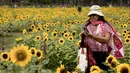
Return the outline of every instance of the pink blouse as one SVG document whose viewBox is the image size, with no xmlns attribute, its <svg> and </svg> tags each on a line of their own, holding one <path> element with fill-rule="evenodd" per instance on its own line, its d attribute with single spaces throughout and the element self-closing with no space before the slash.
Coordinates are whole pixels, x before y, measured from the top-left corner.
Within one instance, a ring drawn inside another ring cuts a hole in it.
<svg viewBox="0 0 130 73">
<path fill-rule="evenodd" d="M 102 23 L 104 24 L 94 25 L 91 24 L 87 26 L 88 31 L 92 34 L 96 36 L 96 35 L 100 36 L 104 36 L 105 34 L 105 32 L 110 32 L 110 34 L 113 33 L 112 30 L 107 23 Z M 87 41 L 88 46 L 90 47 L 92 51 L 108 51 L 108 47 L 107 44 L 109 43 L 101 43 L 93 39 L 94 38 L 87 37 L 86 41 Z"/>
</svg>

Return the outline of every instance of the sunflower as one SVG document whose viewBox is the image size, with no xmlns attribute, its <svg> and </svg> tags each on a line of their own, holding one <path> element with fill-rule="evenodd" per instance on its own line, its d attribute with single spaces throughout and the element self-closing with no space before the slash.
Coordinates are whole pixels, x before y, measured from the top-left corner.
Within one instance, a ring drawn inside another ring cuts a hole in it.
<svg viewBox="0 0 130 73">
<path fill-rule="evenodd" d="M 31 29 L 35 29 L 36 26 L 33 24 L 31 24 Z"/>
<path fill-rule="evenodd" d="M 118 21 L 113 22 L 116 24 L 119 24 L 121 22 L 117 20 Z"/>
<path fill-rule="evenodd" d="M 64 33 L 67 33 L 68 32 L 67 28 L 65 31 L 64 29 Z"/>
<path fill-rule="evenodd" d="M 59 44 L 64 44 L 64 39 L 62 38 L 59 39 Z"/>
<path fill-rule="evenodd" d="M 127 30 L 123 30 L 122 33 L 127 33 Z"/>
<path fill-rule="evenodd" d="M 130 66 L 128 64 L 124 63 L 121 64 L 116 67 L 117 73 L 130 73 Z"/>
<path fill-rule="evenodd" d="M 18 47 L 13 47 L 10 52 L 11 61 L 14 63 L 16 63 L 18 65 L 23 67 L 24 66 L 27 64 L 28 64 L 28 63 L 31 59 L 32 55 L 28 49 L 28 46 L 20 45 L 16 46 Z"/>
<path fill-rule="evenodd" d="M 71 27 L 71 25 L 69 24 L 67 24 L 67 27 Z"/>
<path fill-rule="evenodd" d="M 73 31 L 72 33 L 73 37 L 76 33 L 76 31 Z"/>
<path fill-rule="evenodd" d="M 37 50 L 36 53 L 36 55 L 38 58 L 39 59 L 43 58 L 43 54 L 41 50 Z"/>
<path fill-rule="evenodd" d="M 73 72 L 71 73 L 79 73 L 75 71 Z M 68 73 L 68 72 L 67 71 L 67 73 Z"/>
<path fill-rule="evenodd" d="M 35 54 L 36 52 L 36 48 L 32 47 L 29 49 L 33 57 L 34 56 L 37 54 Z"/>
<path fill-rule="evenodd" d="M 56 26 L 56 23 L 51 24 L 54 26 Z"/>
<path fill-rule="evenodd" d="M 42 27 L 37 27 L 37 30 L 40 31 L 42 30 Z"/>
<path fill-rule="evenodd" d="M 45 37 L 44 40 L 46 43 L 48 41 L 48 37 Z"/>
<path fill-rule="evenodd" d="M 75 26 L 73 25 L 71 25 L 71 28 L 75 28 Z"/>
<path fill-rule="evenodd" d="M 97 66 L 93 65 L 95 66 L 91 66 L 90 68 L 90 72 L 94 72 L 95 70 L 99 72 L 98 73 L 102 72 L 101 71 L 101 69 Z"/>
<path fill-rule="evenodd" d="M 110 54 L 107 58 L 105 62 L 108 66 L 112 66 L 111 65 L 112 60 L 115 58 L 114 56 Z"/>
<path fill-rule="evenodd" d="M 27 30 L 25 28 L 23 31 L 23 34 L 27 35 L 25 34 L 27 34 Z"/>
<path fill-rule="evenodd" d="M 68 40 L 73 41 L 74 37 L 73 36 L 69 36 L 68 39 Z"/>
<path fill-rule="evenodd" d="M 76 41 L 76 46 L 80 46 L 81 41 L 80 39 L 77 43 Z"/>
<path fill-rule="evenodd" d="M 34 27 L 33 32 L 37 32 L 38 30 L 35 28 Z"/>
<path fill-rule="evenodd" d="M 128 26 L 129 25 L 125 24 L 124 23 L 123 28 L 127 28 Z"/>
<path fill-rule="evenodd" d="M 31 38 L 32 36 L 33 35 L 28 35 L 28 38 Z"/>
<path fill-rule="evenodd" d="M 120 18 L 120 21 L 124 21 L 124 19 L 122 18 Z"/>
<path fill-rule="evenodd" d="M 35 40 L 41 40 L 41 36 L 36 36 Z"/>
<path fill-rule="evenodd" d="M 58 30 L 56 29 L 52 30 L 58 33 Z"/>
<path fill-rule="evenodd" d="M 43 32 L 43 37 L 48 37 L 48 34 L 45 32 Z"/>
<path fill-rule="evenodd" d="M 123 24 L 121 24 L 120 27 L 123 28 Z"/>
<path fill-rule="evenodd" d="M 50 32 L 50 29 L 46 29 L 47 32 Z"/>
<path fill-rule="evenodd" d="M 114 58 L 111 63 L 110 65 L 112 65 L 109 67 L 115 70 L 116 69 L 116 65 L 117 67 L 120 63 L 116 60 L 118 59 Z"/>
<path fill-rule="evenodd" d="M 65 69 L 64 65 L 61 64 L 60 67 L 57 68 L 56 73 L 67 73 L 66 69 Z"/>
<path fill-rule="evenodd" d="M 122 33 L 122 36 L 125 37 L 126 37 L 127 34 L 126 33 Z"/>
<path fill-rule="evenodd" d="M 55 32 L 52 32 L 52 37 L 57 37 L 57 32 L 53 31 Z"/>
<path fill-rule="evenodd" d="M 79 21 L 75 20 L 74 19 L 74 23 L 77 23 Z"/>
<path fill-rule="evenodd" d="M 38 23 L 38 27 L 42 27 L 42 24 L 40 23 Z"/>
<path fill-rule="evenodd" d="M 0 56 L 1 60 L 5 61 L 9 61 L 9 53 L 6 52 L 2 52 Z"/>
<path fill-rule="evenodd" d="M 48 25 L 44 25 L 44 28 L 47 29 L 48 27 Z"/>
<path fill-rule="evenodd" d="M 99 72 L 96 70 L 95 70 L 92 72 L 89 73 L 101 73 Z"/>
<path fill-rule="evenodd" d="M 22 40 L 24 40 L 20 37 L 18 38 L 16 38 L 16 42 L 18 42 Z"/>
<path fill-rule="evenodd" d="M 130 44 L 130 38 L 125 38 L 125 42 L 126 44 Z"/>
<path fill-rule="evenodd" d="M 128 21 L 127 24 L 130 24 L 130 21 Z"/>
<path fill-rule="evenodd" d="M 79 65 L 77 65 L 75 71 L 71 73 L 78 73 L 79 67 Z"/>
<path fill-rule="evenodd" d="M 130 38 L 130 34 L 128 34 L 126 38 Z"/>
<path fill-rule="evenodd" d="M 63 35 L 64 35 L 64 31 L 61 31 L 60 34 Z"/>
<path fill-rule="evenodd" d="M 64 33 L 64 37 L 67 38 L 68 38 L 69 34 L 70 33 L 65 32 L 67 33 Z"/>
</svg>

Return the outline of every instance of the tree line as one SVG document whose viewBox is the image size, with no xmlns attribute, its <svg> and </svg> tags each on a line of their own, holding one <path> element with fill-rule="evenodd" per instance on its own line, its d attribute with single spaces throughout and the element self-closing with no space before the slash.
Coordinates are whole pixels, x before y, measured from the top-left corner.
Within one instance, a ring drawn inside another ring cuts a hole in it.
<svg viewBox="0 0 130 73">
<path fill-rule="evenodd" d="M 75 6 L 79 5 L 82 6 L 86 6 L 96 4 L 104 6 L 111 5 L 124 6 L 128 6 L 129 5 L 130 7 L 130 1 L 128 0 L 0 0 L 0 5 L 14 5 L 15 4 L 20 5 L 24 4 L 22 5 L 60 5 L 65 6 L 63 5 L 70 6 Z"/>
</svg>

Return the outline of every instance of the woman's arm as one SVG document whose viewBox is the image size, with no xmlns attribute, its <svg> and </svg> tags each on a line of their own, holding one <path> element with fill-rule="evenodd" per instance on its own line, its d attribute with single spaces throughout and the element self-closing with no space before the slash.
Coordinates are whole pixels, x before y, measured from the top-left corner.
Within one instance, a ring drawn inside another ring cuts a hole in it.
<svg viewBox="0 0 130 73">
<path fill-rule="evenodd" d="M 92 38 L 101 43 L 108 43 L 110 38 L 110 33 L 108 32 L 107 31 L 103 37 L 101 36 L 96 35 L 98 36 L 91 35 L 93 34 L 88 33 L 88 36 Z"/>
</svg>

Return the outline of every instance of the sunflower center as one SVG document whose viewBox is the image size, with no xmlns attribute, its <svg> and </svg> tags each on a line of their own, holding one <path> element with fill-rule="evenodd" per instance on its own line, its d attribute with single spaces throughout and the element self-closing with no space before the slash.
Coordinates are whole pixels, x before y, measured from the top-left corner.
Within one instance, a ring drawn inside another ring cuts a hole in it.
<svg viewBox="0 0 130 73">
<path fill-rule="evenodd" d="M 123 32 L 126 33 L 126 31 Z"/>
<path fill-rule="evenodd" d="M 46 41 L 47 41 L 47 39 L 43 40 Z"/>
<path fill-rule="evenodd" d="M 40 30 L 40 28 L 37 29 Z"/>
<path fill-rule="evenodd" d="M 98 70 L 94 68 L 93 71 Z"/>
<path fill-rule="evenodd" d="M 33 50 L 30 51 L 32 52 L 30 53 L 35 54 L 35 51 Z"/>
<path fill-rule="evenodd" d="M 6 59 L 8 58 L 8 55 L 7 54 L 3 54 L 3 58 Z"/>
<path fill-rule="evenodd" d="M 64 42 L 62 41 L 64 40 L 60 40 L 60 43 Z"/>
<path fill-rule="evenodd" d="M 114 62 L 112 62 L 111 65 L 114 69 L 116 67 L 116 63 Z"/>
<path fill-rule="evenodd" d="M 124 67 L 122 68 L 121 69 L 120 73 L 128 73 L 128 71 L 129 73 L 128 68 Z"/>
<path fill-rule="evenodd" d="M 67 34 L 64 36 L 67 37 Z"/>
<path fill-rule="evenodd" d="M 72 40 L 71 36 L 70 39 L 71 40 Z"/>
<path fill-rule="evenodd" d="M 56 33 L 54 33 L 54 36 L 56 36 Z"/>
<path fill-rule="evenodd" d="M 39 52 L 37 52 L 37 56 L 40 57 L 41 55 L 41 53 Z"/>
<path fill-rule="evenodd" d="M 20 50 L 16 52 L 16 55 L 17 61 L 22 61 L 26 59 L 27 57 L 27 53 L 25 51 L 21 50 Z"/>
<path fill-rule="evenodd" d="M 123 25 L 120 26 L 123 27 Z"/>
<path fill-rule="evenodd" d="M 61 69 L 60 73 L 66 73 L 68 72 L 64 69 Z"/>
<path fill-rule="evenodd" d="M 75 32 L 71 33 L 74 35 L 75 35 Z"/>
<path fill-rule="evenodd" d="M 64 35 L 64 33 L 60 33 L 63 35 Z"/>
<path fill-rule="evenodd" d="M 113 58 L 112 57 L 108 59 L 108 63 L 111 63 Z"/>
<path fill-rule="evenodd" d="M 129 42 L 128 38 L 126 41 L 127 42 Z"/>
<path fill-rule="evenodd" d="M 39 39 L 39 37 L 36 38 Z"/>
<path fill-rule="evenodd" d="M 125 36 L 125 34 L 122 35 Z"/>
<path fill-rule="evenodd" d="M 31 27 L 34 28 L 34 26 Z"/>
</svg>

